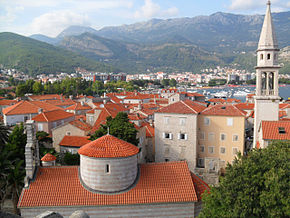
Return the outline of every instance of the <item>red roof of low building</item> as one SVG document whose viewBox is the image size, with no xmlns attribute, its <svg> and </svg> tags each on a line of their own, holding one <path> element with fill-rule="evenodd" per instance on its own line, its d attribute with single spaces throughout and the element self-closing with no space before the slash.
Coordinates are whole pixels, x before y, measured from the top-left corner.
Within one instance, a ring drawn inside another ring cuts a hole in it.
<svg viewBox="0 0 290 218">
<path fill-rule="evenodd" d="M 90 110 L 92 109 L 89 105 L 85 104 L 82 105 L 82 104 L 78 102 L 73 105 L 66 108 L 66 110 L 72 110 L 76 111 L 81 110 Z"/>
<path fill-rule="evenodd" d="M 63 108 L 58 107 L 48 103 L 37 101 L 21 101 L 13 105 L 2 110 L 3 114 L 6 115 L 10 115 L 29 114 L 37 114 L 39 110 L 39 109 L 43 109 L 43 111 L 51 111 L 61 109 Z"/>
<path fill-rule="evenodd" d="M 72 113 L 67 112 L 60 109 L 59 110 L 55 110 L 47 112 L 43 112 L 43 113 L 37 115 L 33 118 L 31 119 L 37 122 L 50 122 L 59 120 L 63 120 L 68 118 L 70 117 L 74 117 L 74 114 Z"/>
<path fill-rule="evenodd" d="M 290 104 L 286 103 L 282 103 L 280 104 L 279 105 L 279 109 L 283 109 L 290 108 Z"/>
<path fill-rule="evenodd" d="M 155 113 L 168 113 L 185 114 L 197 114 L 204 110 L 206 107 L 193 101 L 189 100 L 182 100 L 184 101 L 179 101 L 175 103 L 171 104 L 156 111 Z"/>
<path fill-rule="evenodd" d="M 146 137 L 153 138 L 155 135 L 155 130 L 153 126 L 151 125 L 149 124 L 151 123 L 145 122 L 142 124 L 143 125 L 141 126 L 146 128 Z"/>
<path fill-rule="evenodd" d="M 262 121 L 262 126 L 263 139 L 268 140 L 290 140 L 290 121 Z"/>
<path fill-rule="evenodd" d="M 244 116 L 247 114 L 246 112 L 239 109 L 235 106 L 230 104 L 217 104 L 219 105 L 214 105 L 207 108 L 201 112 L 201 115 L 206 115 L 223 116 Z"/>
<path fill-rule="evenodd" d="M 229 98 L 225 101 L 228 103 L 237 103 L 242 102 L 240 101 L 242 100 L 233 98 Z"/>
<path fill-rule="evenodd" d="M 53 155 L 49 153 L 46 154 L 46 155 L 41 158 L 41 161 L 48 162 L 57 160 L 55 159 L 57 158 Z"/>
<path fill-rule="evenodd" d="M 73 100 L 69 99 L 63 99 L 61 100 L 45 100 L 45 102 L 58 106 L 67 106 L 74 105 L 75 103 Z"/>
<path fill-rule="evenodd" d="M 254 103 L 239 103 L 234 105 L 236 106 L 236 107 L 241 110 L 254 110 L 254 105 L 255 107 Z"/>
<path fill-rule="evenodd" d="M 108 158 L 127 157 L 132 156 L 138 154 L 139 150 L 137 146 L 115 137 L 116 136 L 109 135 L 105 135 L 85 145 L 79 149 L 78 153 L 89 157 L 100 158 Z"/>
<path fill-rule="evenodd" d="M 208 100 L 209 102 L 218 103 L 224 103 L 227 101 L 225 99 L 219 98 L 212 98 Z"/>
<path fill-rule="evenodd" d="M 60 143 L 59 144 L 60 146 L 75 147 L 82 147 L 82 146 L 87 144 L 91 142 L 92 141 L 88 139 L 91 137 L 85 136 L 66 136 L 68 135 L 64 136 Z"/>
<path fill-rule="evenodd" d="M 13 105 L 17 103 L 17 100 L 10 100 L 2 99 L 4 100 L 0 100 L 0 105 L 2 105 L 6 106 L 7 105 L 8 106 Z"/>
<path fill-rule="evenodd" d="M 32 95 L 28 97 L 34 101 L 49 100 L 58 100 L 62 99 L 62 96 L 57 94 L 47 94 L 43 95 Z"/>
<path fill-rule="evenodd" d="M 210 188 L 207 183 L 204 182 L 201 178 L 196 175 L 192 173 L 191 172 L 191 176 L 195 187 L 196 193 L 197 191 L 198 200 L 201 200 L 202 199 L 202 195 L 206 190 L 209 191 L 210 189 Z"/>
<path fill-rule="evenodd" d="M 79 180 L 78 166 L 52 167 L 39 168 L 35 179 L 28 188 L 23 189 L 18 204 L 18 208 L 39 207 L 55 207 L 84 206 L 126 205 L 139 204 L 153 204 L 168 203 L 195 202 L 199 200 L 196 193 L 195 186 L 186 162 L 167 162 L 165 163 L 158 163 L 142 164 L 140 167 L 140 177 L 136 185 L 128 191 L 111 195 L 95 193 L 91 192 L 84 188 Z"/>
<path fill-rule="evenodd" d="M 75 120 L 68 123 L 70 123 L 70 124 L 84 131 L 90 131 L 92 128 L 92 126 L 87 123 L 80 120 Z"/>
</svg>

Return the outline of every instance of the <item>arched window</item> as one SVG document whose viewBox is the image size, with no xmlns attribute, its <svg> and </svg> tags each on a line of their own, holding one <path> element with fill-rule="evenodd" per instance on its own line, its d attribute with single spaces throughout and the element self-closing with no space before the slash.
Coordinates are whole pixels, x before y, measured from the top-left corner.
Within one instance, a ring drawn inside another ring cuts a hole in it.
<svg viewBox="0 0 290 218">
<path fill-rule="evenodd" d="M 260 60 L 263 60 L 264 56 L 262 53 L 260 56 Z"/>
<path fill-rule="evenodd" d="M 263 73 L 262 74 L 262 91 L 265 90 L 266 90 L 266 78 L 267 74 L 265 72 Z"/>
<path fill-rule="evenodd" d="M 269 90 L 273 90 L 274 88 L 274 74 L 272 71 L 269 75 Z"/>
<path fill-rule="evenodd" d="M 269 54 L 267 54 L 267 59 L 270 60 L 271 59 L 271 55 Z"/>
</svg>

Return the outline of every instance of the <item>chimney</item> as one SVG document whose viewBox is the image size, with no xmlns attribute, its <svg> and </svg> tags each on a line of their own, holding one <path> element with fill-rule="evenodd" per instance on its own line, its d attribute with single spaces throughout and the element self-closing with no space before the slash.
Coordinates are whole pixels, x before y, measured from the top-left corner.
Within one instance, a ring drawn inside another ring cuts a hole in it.
<svg viewBox="0 0 290 218">
<path fill-rule="evenodd" d="M 38 143 L 36 137 L 36 132 L 34 122 L 33 120 L 28 120 L 25 124 L 25 129 L 27 136 L 27 143 L 25 147 L 25 165 L 26 175 L 24 180 L 25 184 L 25 187 L 28 187 L 30 182 L 30 180 L 32 180 L 36 169 L 39 164 L 39 150 Z"/>
<path fill-rule="evenodd" d="M 39 114 L 43 113 L 43 109 L 41 108 L 38 109 L 38 114 Z"/>
<path fill-rule="evenodd" d="M 81 102 L 81 106 L 84 106 L 84 102 L 82 100 Z"/>
<path fill-rule="evenodd" d="M 70 95 L 69 98 L 70 99 L 72 100 L 73 99 L 73 95 Z"/>
<path fill-rule="evenodd" d="M 103 102 L 104 106 L 107 102 L 107 99 L 104 99 Z"/>
</svg>

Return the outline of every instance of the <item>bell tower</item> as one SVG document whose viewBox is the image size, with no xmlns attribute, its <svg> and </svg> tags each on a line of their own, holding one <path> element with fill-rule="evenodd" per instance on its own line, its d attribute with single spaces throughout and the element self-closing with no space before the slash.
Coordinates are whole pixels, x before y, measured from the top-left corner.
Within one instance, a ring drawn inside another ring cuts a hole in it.
<svg viewBox="0 0 290 218">
<path fill-rule="evenodd" d="M 261 121 L 266 120 L 271 121 L 275 121 L 279 120 L 279 103 L 280 99 L 279 94 L 278 76 L 280 67 L 278 63 L 278 54 L 279 50 L 275 32 L 274 29 L 271 12 L 271 4 L 270 0 L 267 3 L 267 8 L 261 33 L 258 45 L 257 54 L 256 79 L 256 86 L 255 107 L 254 130 L 254 142 L 253 147 L 256 147 L 258 134 L 258 130 L 260 126 Z"/>
</svg>

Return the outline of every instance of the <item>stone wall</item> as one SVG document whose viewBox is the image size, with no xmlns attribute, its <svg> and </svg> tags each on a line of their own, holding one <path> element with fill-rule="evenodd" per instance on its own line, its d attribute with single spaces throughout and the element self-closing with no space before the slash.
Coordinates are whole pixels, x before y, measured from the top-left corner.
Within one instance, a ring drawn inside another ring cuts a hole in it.
<svg viewBox="0 0 290 218">
<path fill-rule="evenodd" d="M 180 218 L 185 217 L 194 217 L 195 213 L 195 203 L 183 203 L 161 204 L 149 204 L 139 205 L 117 206 L 99 206 L 91 207 L 93 206 L 87 207 L 86 206 L 80 207 L 56 207 L 50 208 L 52 207 L 34 208 L 21 208 L 21 216 L 25 218 L 31 218 L 46 211 L 51 210 L 55 212 L 59 213 L 66 218 L 68 218 L 74 211 L 78 210 L 82 210 L 88 214 L 92 218 L 96 218 L 101 217 L 99 218 L 110 217 L 110 218 L 117 217 L 160 217 L 176 217 Z"/>
<path fill-rule="evenodd" d="M 112 192 L 121 191 L 126 189 L 132 185 L 136 179 L 138 171 L 137 160 L 137 155 L 125 158 L 93 158 L 82 155 L 80 155 L 80 173 L 82 180 L 85 184 L 87 186 L 91 189 L 98 191 L 107 192 Z"/>
</svg>

